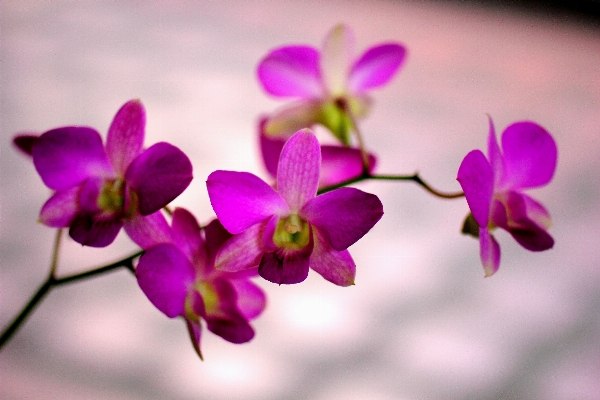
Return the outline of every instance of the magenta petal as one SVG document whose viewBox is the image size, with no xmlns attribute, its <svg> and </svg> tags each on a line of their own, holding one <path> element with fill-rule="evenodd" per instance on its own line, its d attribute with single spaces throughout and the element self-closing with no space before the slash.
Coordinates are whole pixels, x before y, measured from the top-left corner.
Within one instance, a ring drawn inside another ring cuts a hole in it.
<svg viewBox="0 0 600 400">
<path fill-rule="evenodd" d="M 353 66 L 350 74 L 349 85 L 351 92 L 358 93 L 384 85 L 394 76 L 404 61 L 406 53 L 406 49 L 401 45 L 393 43 L 389 43 L 373 47 L 367 50 Z"/>
<path fill-rule="evenodd" d="M 310 258 L 310 267 L 324 278 L 329 281 L 339 286 L 346 286 L 353 285 L 356 272 L 356 267 L 352 258 L 347 250 L 337 251 L 330 246 L 327 239 L 316 229 L 314 229 L 315 241 L 313 252 Z"/>
<path fill-rule="evenodd" d="M 101 210 L 98 203 L 99 196 L 104 184 L 104 180 L 100 178 L 96 177 L 92 177 L 85 181 L 85 182 L 81 187 L 79 198 L 80 207 L 85 213 L 92 214 Z"/>
<path fill-rule="evenodd" d="M 322 89 L 320 81 L 319 58 L 319 54 L 317 50 L 308 46 L 289 46 L 273 50 L 259 64 L 257 73 L 260 81 L 267 92 L 275 96 L 310 97 L 318 97 L 322 93 Z"/>
<path fill-rule="evenodd" d="M 204 228 L 205 236 L 207 257 L 206 266 L 207 269 L 214 270 L 214 266 L 217 253 L 226 242 L 234 236 L 226 230 L 218 219 L 214 219 Z"/>
<path fill-rule="evenodd" d="M 502 145 L 504 153 L 504 161 L 505 175 L 502 185 L 514 189 L 538 187 L 547 184 L 552 178 L 556 168 L 557 158 L 557 147 L 551 135 L 543 127 L 531 122 L 520 122 L 510 125 L 504 132 L 502 138 Z"/>
<path fill-rule="evenodd" d="M 194 283 L 195 276 L 193 267 L 184 255 L 173 244 L 161 244 L 149 249 L 140 259 L 136 269 L 136 275 L 139 286 L 153 305 L 170 318 L 185 314 L 185 304 L 189 289 Z"/>
<path fill-rule="evenodd" d="M 33 146 L 39 139 L 40 135 L 34 134 L 24 133 L 20 133 L 13 138 L 13 145 L 20 151 L 24 154 L 30 156 L 32 155 L 32 150 Z"/>
<path fill-rule="evenodd" d="M 275 214 L 289 214 L 289 208 L 281 196 L 266 183 L 254 175 L 246 172 L 224 171 L 215 171 L 209 175 L 206 183 L 211 204 L 218 218 L 226 229 L 233 234 L 237 234 Z"/>
<path fill-rule="evenodd" d="M 363 173 L 363 163 L 362 154 L 359 149 L 341 146 L 323 145 L 321 147 L 322 161 L 320 173 L 320 180 L 319 187 L 331 186 L 359 176 Z M 376 165 L 376 159 L 374 155 L 368 153 L 369 168 L 369 172 L 373 172 Z"/>
<path fill-rule="evenodd" d="M 160 142 L 150 147 L 136 158 L 128 167 L 125 177 L 132 189 L 137 193 L 139 200 L 139 210 L 141 214 L 147 215 L 157 211 L 171 202 L 185 190 L 193 178 L 191 162 L 185 154 L 175 146 L 164 142 Z"/>
<path fill-rule="evenodd" d="M 123 177 L 129 164 L 141 153 L 144 139 L 144 132 L 146 120 L 145 110 L 140 100 L 131 100 L 123 105 L 117 113 L 113 120 L 108 132 L 106 146 L 107 153 L 117 174 Z"/>
<path fill-rule="evenodd" d="M 223 271 L 234 272 L 256 267 L 259 265 L 263 252 L 263 234 L 266 223 L 262 224 L 257 224 L 251 227 L 239 234 L 235 235 L 224 244 L 216 255 L 215 264 L 215 268 Z"/>
<path fill-rule="evenodd" d="M 172 218 L 172 223 L 173 241 L 177 246 L 191 261 L 195 256 L 199 256 L 200 250 L 204 248 L 204 240 L 201 234 L 201 229 L 195 217 L 187 210 L 183 208 L 176 208 L 173 213 Z"/>
<path fill-rule="evenodd" d="M 498 270 L 500 262 L 500 248 L 497 242 L 494 237 L 490 234 L 486 227 L 482 227 L 480 230 L 480 255 L 481 259 L 484 269 L 486 278 L 492 275 Z"/>
<path fill-rule="evenodd" d="M 253 319 L 260 315 L 266 306 L 266 296 L 262 289 L 252 282 L 246 279 L 234 279 L 229 281 L 235 288 L 237 295 L 237 307 L 246 319 Z"/>
<path fill-rule="evenodd" d="M 211 332 L 232 343 L 239 344 L 249 342 L 254 336 L 254 330 L 247 321 L 243 318 L 230 319 L 224 318 L 207 318 L 207 327 Z"/>
<path fill-rule="evenodd" d="M 123 225 L 122 221 L 118 219 L 100 219 L 88 214 L 79 214 L 73 221 L 69 230 L 69 234 L 74 240 L 82 245 L 93 247 L 105 247 L 113 242 Z"/>
<path fill-rule="evenodd" d="M 546 208 L 543 205 L 532 198 L 522 193 L 520 193 L 525 203 L 527 217 L 540 227 L 547 229 L 549 229 L 552 224 L 550 215 Z"/>
<path fill-rule="evenodd" d="M 465 194 L 466 199 L 474 218 L 481 227 L 487 227 L 490 213 L 490 208 L 494 187 L 494 178 L 492 168 L 481 151 L 477 150 L 473 150 L 466 155 L 461 164 L 458 171 L 457 178 Z"/>
<path fill-rule="evenodd" d="M 203 358 L 200 347 L 201 339 L 201 324 L 197 323 L 186 318 L 185 320 L 189 335 L 193 346 L 197 354 L 202 361 Z"/>
<path fill-rule="evenodd" d="M 352 188 L 344 187 L 318 196 L 307 203 L 301 212 L 300 216 L 316 227 L 327 239 L 333 248 L 339 251 L 344 250 L 365 235 L 383 215 L 383 208 L 382 204 L 377 196 Z"/>
<path fill-rule="evenodd" d="M 272 177 L 276 177 L 277 173 L 277 168 L 281 151 L 287 139 L 279 137 L 272 138 L 264 133 L 264 126 L 268 120 L 264 119 L 260 124 L 260 146 L 263 163 L 267 171 Z"/>
<path fill-rule="evenodd" d="M 302 251 L 289 255 L 283 255 L 276 252 L 265 253 L 262 258 L 258 271 L 259 275 L 268 281 L 278 284 L 294 284 L 302 282 L 307 278 L 309 270 L 309 255 Z"/>
<path fill-rule="evenodd" d="M 509 192 L 507 195 L 506 205 L 508 210 L 508 220 L 506 228 L 520 245 L 531 251 L 541 251 L 549 249 L 553 247 L 554 241 L 552 237 L 541 227 L 531 220 L 527 212 L 527 204 L 529 203 L 521 193 L 515 192 Z"/>
<path fill-rule="evenodd" d="M 51 198 L 46 201 L 40 212 L 40 222 L 47 226 L 55 228 L 61 228 L 69 226 L 79 212 L 79 207 L 78 200 L 80 188 L 79 186 L 74 186 L 76 187 L 54 193 Z"/>
<path fill-rule="evenodd" d="M 114 174 L 104 149 L 100 135 L 94 129 L 85 127 L 65 127 L 52 130 L 42 134 L 37 142 L 33 145 L 32 154 L 35 167 L 45 184 L 50 188 L 56 190 L 63 190 L 79 184 L 93 176 L 111 178 Z"/>
<path fill-rule="evenodd" d="M 171 233 L 171 229 L 168 224 L 163 214 L 159 211 L 154 213 L 146 216 L 144 216 L 137 214 L 130 218 L 124 221 L 124 228 L 131 240 L 143 249 L 149 249 L 149 248 L 162 243 L 170 243 L 174 241 Z"/>
<path fill-rule="evenodd" d="M 318 187 L 321 158 L 321 154 L 319 142 L 313 133 L 309 130 L 300 130 L 291 137 L 284 146 L 281 153 L 278 167 L 277 178 L 277 190 L 285 200 L 292 212 L 297 212 L 303 207 L 305 203 L 316 196 Z"/>
</svg>

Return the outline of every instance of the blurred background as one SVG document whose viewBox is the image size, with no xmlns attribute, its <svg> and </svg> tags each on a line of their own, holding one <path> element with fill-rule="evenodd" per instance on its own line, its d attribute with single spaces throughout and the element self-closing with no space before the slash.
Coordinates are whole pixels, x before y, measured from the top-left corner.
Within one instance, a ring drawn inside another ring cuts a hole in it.
<svg viewBox="0 0 600 400">
<path fill-rule="evenodd" d="M 456 172 L 465 154 L 475 148 L 485 149 L 488 127 L 486 112 L 493 117 L 498 134 L 513 121 L 534 120 L 546 128 L 559 144 L 559 164 L 553 183 L 530 193 L 552 213 L 555 249 L 535 255 L 519 247 L 505 231 L 495 234 L 503 249 L 499 273 L 484 280 L 476 240 L 459 234 L 468 207 L 464 199 L 441 201 L 411 183 L 376 182 L 357 185 L 381 197 L 386 214 L 373 230 L 350 249 L 357 264 L 356 286 L 337 288 L 313 272 L 303 284 L 281 287 L 260 281 L 269 298 L 266 312 L 253 323 L 258 335 L 249 344 L 233 345 L 207 332 L 203 338 L 204 363 L 195 356 L 182 320 L 168 320 L 146 300 L 132 275 L 124 270 L 52 291 L 0 354 L 0 399 L 600 399 L 600 26 L 591 1 L 545 3 L 485 2 L 319 1 L 285 2 L 261 1 L 7 1 L 0 3 L 0 326 L 5 327 L 47 277 L 54 231 L 37 223 L 38 211 L 49 195 L 29 160 L 10 146 L 15 132 L 40 132 L 63 125 L 89 125 L 105 135 L 116 110 L 127 100 L 140 97 L 147 109 L 146 145 L 165 140 L 183 149 L 193 161 L 195 180 L 174 205 L 188 207 L 202 223 L 214 217 L 205 188 L 205 178 L 215 169 L 250 171 L 264 177 L 257 146 L 257 118 L 283 104 L 262 93 L 254 73 L 258 61 L 273 47 L 297 42 L 319 46 L 326 33 L 340 21 L 354 28 L 358 52 L 378 42 L 399 41 L 409 49 L 407 63 L 391 84 L 375 93 L 373 112 L 362 126 L 367 146 L 379 156 L 378 173 L 419 173 L 439 190 L 457 191 Z M 59 275 L 82 271 L 126 256 L 137 249 L 124 234 L 109 249 L 85 249 L 66 239 L 60 256 Z"/>
</svg>

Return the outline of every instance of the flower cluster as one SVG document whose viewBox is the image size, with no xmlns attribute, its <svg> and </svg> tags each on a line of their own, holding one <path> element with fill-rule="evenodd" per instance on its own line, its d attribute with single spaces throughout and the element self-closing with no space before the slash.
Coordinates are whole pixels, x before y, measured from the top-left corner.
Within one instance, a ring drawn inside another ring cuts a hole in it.
<svg viewBox="0 0 600 400">
<path fill-rule="evenodd" d="M 67 228 L 72 239 L 85 246 L 104 247 L 112 243 L 122 227 L 130 238 L 143 250 L 134 271 L 140 288 L 154 306 L 169 318 L 182 317 L 187 325 L 192 343 L 200 358 L 202 326 L 231 343 L 247 343 L 255 334 L 250 322 L 265 310 L 266 294 L 250 279 L 259 276 L 278 285 L 304 282 L 311 268 L 336 286 L 353 286 L 357 270 L 348 248 L 364 236 L 383 216 L 383 206 L 378 197 L 347 185 L 365 179 L 413 180 L 438 197 L 455 198 L 464 194 L 445 194 L 431 188 L 418 175 L 374 176 L 376 157 L 367 152 L 357 123 L 366 115 L 373 101 L 367 93 L 390 82 L 405 61 L 406 49 L 396 42 L 375 45 L 356 58 L 353 53 L 354 39 L 350 28 L 339 24 L 326 36 L 321 50 L 306 45 L 284 46 L 271 51 L 258 63 L 258 78 L 265 91 L 273 96 L 295 98 L 296 102 L 260 119 L 258 131 L 264 166 L 275 182 L 271 184 L 248 172 L 216 170 L 206 178 L 207 190 L 216 218 L 202 228 L 190 211 L 179 207 L 172 211 L 167 206 L 187 188 L 193 177 L 191 161 L 180 149 L 163 141 L 144 149 L 145 109 L 138 99 L 123 104 L 110 125 L 105 145 L 96 129 L 74 125 L 53 129 L 39 135 L 17 135 L 13 143 L 30 157 L 44 184 L 54 192 L 41 208 L 39 220 L 48 227 Z M 506 230 L 527 250 L 539 251 L 551 248 L 554 242 L 548 232 L 550 215 L 541 204 L 523 193 L 524 189 L 543 186 L 551 180 L 556 167 L 557 151 L 554 140 L 541 126 L 531 122 L 519 122 L 507 127 L 502 137 L 502 152 L 498 145 L 491 119 L 487 159 L 480 150 L 471 151 L 461 163 L 457 177 L 471 210 L 462 230 L 479 238 L 486 277 L 496 272 L 500 261 L 499 245 L 491 233 L 497 226 Z M 321 145 L 312 130 L 317 124 L 329 131 L 342 145 Z M 19 318 L 0 338 L 0 348 L 24 318 Z M 53 266 L 44 290 L 48 290 L 56 280 Z M 352 133 L 359 145 L 352 148 Z"/>
</svg>

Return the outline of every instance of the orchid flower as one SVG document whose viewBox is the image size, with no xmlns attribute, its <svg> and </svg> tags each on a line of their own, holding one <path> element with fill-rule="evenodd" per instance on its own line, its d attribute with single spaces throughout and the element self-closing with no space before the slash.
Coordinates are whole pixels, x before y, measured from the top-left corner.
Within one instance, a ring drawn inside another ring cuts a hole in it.
<svg viewBox="0 0 600 400">
<path fill-rule="evenodd" d="M 53 129 L 44 133 L 38 138 L 27 136 L 16 137 L 14 141 L 25 153 L 29 145 L 35 167 L 43 181 L 54 193 L 41 209 L 40 220 L 45 225 L 57 228 L 70 227 L 69 234 L 79 244 L 95 247 L 103 247 L 112 243 L 123 225 L 131 238 L 141 246 L 147 240 L 146 235 L 153 225 L 162 223 L 156 212 L 173 200 L 188 186 L 192 179 L 192 166 L 186 155 L 171 144 L 160 142 L 143 151 L 144 130 L 146 118 L 144 108 L 140 100 L 132 100 L 123 105 L 114 118 L 108 132 L 106 147 L 97 131 L 88 127 L 70 126 Z"/>
<path fill-rule="evenodd" d="M 350 179 L 360 177 L 363 173 L 363 159 L 360 149 L 342 146 L 330 145 L 321 145 L 321 154 L 322 158 L 319 181 L 319 188 L 336 185 Z M 260 146 L 263 163 L 268 173 L 274 178 L 276 177 L 279 158 L 284 145 L 289 138 L 284 136 L 274 137 L 267 135 L 264 128 L 268 119 L 264 118 L 259 123 Z M 368 172 L 372 174 L 376 165 L 376 157 L 372 154 L 368 154 L 369 167 Z"/>
<path fill-rule="evenodd" d="M 305 281 L 310 267 L 336 285 L 346 286 L 354 283 L 356 268 L 347 248 L 367 233 L 383 215 L 383 207 L 377 196 L 352 188 L 345 187 L 317 196 L 321 158 L 319 142 L 310 130 L 301 130 L 292 136 L 282 149 L 277 172 L 277 191 L 259 178 L 249 173 L 229 171 L 215 171 L 208 176 L 207 185 L 210 200 L 214 210 L 224 227 L 234 235 L 221 249 L 217 255 L 215 265 L 217 269 L 233 272 L 258 266 L 258 274 L 267 280 L 279 284 L 291 284 Z"/>
<path fill-rule="evenodd" d="M 285 46 L 273 50 L 262 59 L 257 70 L 259 80 L 267 93 L 279 97 L 289 97 L 299 99 L 296 103 L 279 111 L 270 118 L 266 126 L 267 134 L 273 136 L 293 133 L 302 128 L 308 128 L 315 124 L 320 124 L 328 128 L 343 144 L 349 145 L 354 118 L 364 117 L 368 112 L 371 102 L 368 92 L 389 82 L 397 72 L 404 61 L 406 50 L 402 45 L 395 43 L 383 43 L 370 48 L 357 58 L 353 55 L 354 37 L 350 28 L 343 25 L 337 25 L 326 36 L 321 51 L 313 47 L 304 45 Z"/>
<path fill-rule="evenodd" d="M 543 205 L 522 192 L 525 189 L 543 186 L 550 182 L 556 169 L 557 157 L 557 147 L 551 135 L 540 126 L 532 122 L 518 122 L 507 127 L 502 136 L 502 153 L 497 142 L 493 124 L 490 118 L 490 128 L 488 142 L 488 160 L 480 150 L 472 150 L 463 160 L 459 169 L 457 178 L 462 188 L 471 211 L 465 222 L 463 232 L 479 236 L 480 246 L 480 254 L 486 277 L 496 273 L 500 262 L 500 247 L 491 233 L 497 226 L 507 230 L 520 245 L 530 251 L 543 251 L 553 247 L 554 239 L 546 232 L 551 223 L 549 214 Z"/>
<path fill-rule="evenodd" d="M 185 319 L 192 343 L 198 355 L 202 358 L 200 347 L 201 335 L 201 320 L 205 321 L 209 331 L 232 343 L 246 343 L 254 337 L 254 331 L 248 322 L 262 313 L 266 303 L 266 297 L 262 290 L 248 279 L 256 274 L 256 269 L 232 273 L 214 269 L 215 255 L 219 249 L 231 236 L 222 226 L 218 220 L 214 220 L 202 230 L 193 215 L 183 208 L 178 208 L 173 212 L 172 229 L 172 242 L 152 245 L 140 259 L 136 269 L 136 276 L 140 287 L 153 305 L 170 318 L 181 316 Z"/>
</svg>

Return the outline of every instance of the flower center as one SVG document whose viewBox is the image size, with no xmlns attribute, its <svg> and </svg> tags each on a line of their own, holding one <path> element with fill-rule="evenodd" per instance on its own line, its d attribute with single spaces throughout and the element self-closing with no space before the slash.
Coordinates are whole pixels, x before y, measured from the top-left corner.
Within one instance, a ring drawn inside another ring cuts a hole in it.
<svg viewBox="0 0 600 400">
<path fill-rule="evenodd" d="M 130 190 L 127 190 L 125 182 L 122 179 L 118 178 L 113 180 L 107 180 L 104 182 L 97 200 L 97 205 L 104 213 L 115 214 L 131 214 L 135 211 L 136 203 L 136 197 L 134 192 Z"/>
<path fill-rule="evenodd" d="M 277 247 L 292 250 L 298 250 L 302 249 L 308 245 L 310 237 L 310 233 L 309 224 L 298 216 L 297 214 L 292 214 L 289 216 L 279 220 L 272 240 Z"/>
</svg>

